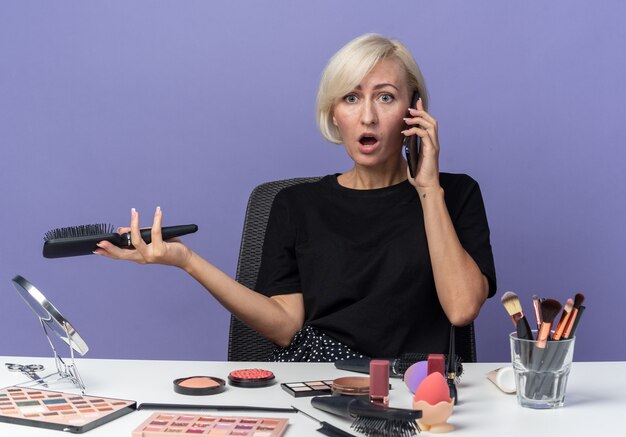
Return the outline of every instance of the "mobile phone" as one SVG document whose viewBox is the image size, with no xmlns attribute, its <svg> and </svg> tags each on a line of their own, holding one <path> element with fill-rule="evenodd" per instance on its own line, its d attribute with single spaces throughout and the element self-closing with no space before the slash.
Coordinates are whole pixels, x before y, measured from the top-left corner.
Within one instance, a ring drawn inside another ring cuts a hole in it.
<svg viewBox="0 0 626 437">
<path fill-rule="evenodd" d="M 417 166 L 418 162 L 421 139 L 418 135 L 412 135 L 404 138 L 403 143 L 406 158 L 411 178 L 415 178 L 417 170 Z M 416 104 L 420 97 L 418 92 L 416 91 L 412 94 L 411 104 L 410 108 L 415 108 Z M 407 117 L 410 117 L 410 112 L 409 114 L 407 110 Z M 407 129 L 414 126 L 407 125 Z"/>
</svg>

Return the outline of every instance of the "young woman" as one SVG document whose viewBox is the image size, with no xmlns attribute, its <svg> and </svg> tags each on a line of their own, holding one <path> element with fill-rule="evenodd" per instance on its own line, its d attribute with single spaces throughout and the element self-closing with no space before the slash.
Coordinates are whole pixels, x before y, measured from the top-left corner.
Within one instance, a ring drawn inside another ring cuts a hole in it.
<svg viewBox="0 0 626 437">
<path fill-rule="evenodd" d="M 444 353 L 447 349 L 450 323 L 460 326 L 473 322 L 486 298 L 495 293 L 496 281 L 487 221 L 478 184 L 468 176 L 440 173 L 438 162 L 440 150 L 437 121 L 427 112 L 427 92 L 420 70 L 404 44 L 370 33 L 349 42 L 332 57 L 323 74 L 318 92 L 317 113 L 320 130 L 327 140 L 344 146 L 354 165 L 344 173 L 326 176 L 317 182 L 298 185 L 282 190 L 276 197 L 270 214 L 256 291 L 242 286 L 177 240 L 162 241 L 161 232 L 162 213 L 158 207 L 154 217 L 151 244 L 145 244 L 139 236 L 139 216 L 132 210 L 130 228 L 134 249 L 120 249 L 107 242 L 100 243 L 96 253 L 112 258 L 177 266 L 188 272 L 232 313 L 277 345 L 273 360 L 330 361 L 356 356 L 394 357 L 406 352 Z M 401 152 L 404 137 L 417 134 L 422 140 L 415 178 L 411 178 Z M 410 109 L 411 97 L 416 90 L 422 98 Z"/>
</svg>

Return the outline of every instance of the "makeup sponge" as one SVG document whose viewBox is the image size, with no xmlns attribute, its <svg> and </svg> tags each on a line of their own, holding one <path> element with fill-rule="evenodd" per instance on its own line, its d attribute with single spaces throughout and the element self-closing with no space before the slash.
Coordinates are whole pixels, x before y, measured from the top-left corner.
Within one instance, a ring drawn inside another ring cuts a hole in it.
<svg viewBox="0 0 626 437">
<path fill-rule="evenodd" d="M 415 392 L 414 401 L 424 401 L 431 405 L 435 405 L 441 402 L 450 402 L 450 391 L 446 381 L 442 374 L 438 372 L 434 372 L 425 377 Z"/>
<path fill-rule="evenodd" d="M 427 361 L 420 361 L 413 364 L 408 368 L 404 374 L 403 380 L 411 392 L 411 393 L 415 393 L 416 389 L 427 375 L 428 365 Z"/>
</svg>

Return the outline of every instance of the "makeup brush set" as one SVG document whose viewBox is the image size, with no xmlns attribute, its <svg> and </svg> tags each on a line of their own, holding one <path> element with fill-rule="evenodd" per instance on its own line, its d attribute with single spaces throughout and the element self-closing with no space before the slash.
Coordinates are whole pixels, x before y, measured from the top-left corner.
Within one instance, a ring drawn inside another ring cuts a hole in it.
<svg viewBox="0 0 626 437">
<path fill-rule="evenodd" d="M 533 296 L 533 311 L 537 329 L 532 330 L 516 293 L 509 291 L 502 296 L 501 300 L 512 321 L 516 328 L 516 333 L 512 335 L 512 354 L 514 366 L 517 360 L 525 373 L 524 396 L 530 399 L 539 400 L 550 397 L 556 385 L 563 384 L 559 378 L 563 372 L 562 367 L 571 357 L 573 353 L 573 343 L 578 325 L 585 310 L 583 303 L 585 299 L 584 294 L 578 293 L 572 298 L 567 299 L 564 305 L 554 299 L 549 298 L 541 299 L 537 296 Z"/>
</svg>

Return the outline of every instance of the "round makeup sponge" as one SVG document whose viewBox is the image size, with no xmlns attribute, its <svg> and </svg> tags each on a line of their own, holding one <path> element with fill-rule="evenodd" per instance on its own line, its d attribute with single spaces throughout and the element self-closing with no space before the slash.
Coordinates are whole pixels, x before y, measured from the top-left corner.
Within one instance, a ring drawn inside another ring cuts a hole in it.
<svg viewBox="0 0 626 437">
<path fill-rule="evenodd" d="M 410 366 L 406 371 L 403 378 L 405 383 L 411 392 L 411 393 L 415 393 L 416 389 L 427 375 L 428 365 L 427 361 L 419 361 Z"/>
<path fill-rule="evenodd" d="M 435 405 L 441 402 L 450 402 L 450 391 L 445 378 L 438 372 L 433 372 L 424 379 L 416 390 L 414 398 L 415 401 L 424 401 L 431 405 Z"/>
</svg>

